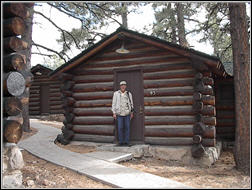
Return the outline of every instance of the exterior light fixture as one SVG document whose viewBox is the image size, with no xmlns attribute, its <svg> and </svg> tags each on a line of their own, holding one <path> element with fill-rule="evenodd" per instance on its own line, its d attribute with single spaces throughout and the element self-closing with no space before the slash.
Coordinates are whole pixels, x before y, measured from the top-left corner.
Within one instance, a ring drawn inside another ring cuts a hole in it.
<svg viewBox="0 0 252 190">
<path fill-rule="evenodd" d="M 34 73 L 37 75 L 43 75 L 41 74 L 43 73 L 39 72 Z"/>
<path fill-rule="evenodd" d="M 117 53 L 124 54 L 131 52 L 130 51 L 124 48 L 124 43 L 123 41 L 121 48 L 117 49 L 116 50 Z"/>
</svg>

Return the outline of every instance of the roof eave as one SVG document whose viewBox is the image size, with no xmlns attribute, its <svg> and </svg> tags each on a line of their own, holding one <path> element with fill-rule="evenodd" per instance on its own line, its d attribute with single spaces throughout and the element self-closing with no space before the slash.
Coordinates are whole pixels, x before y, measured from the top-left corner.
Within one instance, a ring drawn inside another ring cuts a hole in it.
<svg viewBox="0 0 252 190">
<path fill-rule="evenodd" d="M 198 52 L 192 49 L 180 47 L 180 46 L 176 44 L 172 44 L 163 40 L 150 36 L 144 34 L 140 34 L 136 32 L 123 28 L 118 28 L 115 32 L 111 34 L 104 39 L 100 41 L 91 48 L 89 48 L 85 50 L 81 53 L 70 60 L 66 63 L 50 73 L 50 77 L 51 79 L 57 77 L 60 73 L 65 72 L 70 69 L 76 66 L 90 57 L 111 43 L 118 38 L 119 34 L 123 33 L 125 36 L 133 38 L 155 46 L 161 48 L 166 49 L 177 54 L 190 58 L 190 57 L 194 57 L 194 58 L 199 60 L 203 63 L 207 65 L 213 72 L 219 75 L 224 76 L 228 75 L 229 74 L 225 71 L 219 69 L 223 66 L 220 61 L 217 57 L 211 56 L 201 52 Z"/>
</svg>

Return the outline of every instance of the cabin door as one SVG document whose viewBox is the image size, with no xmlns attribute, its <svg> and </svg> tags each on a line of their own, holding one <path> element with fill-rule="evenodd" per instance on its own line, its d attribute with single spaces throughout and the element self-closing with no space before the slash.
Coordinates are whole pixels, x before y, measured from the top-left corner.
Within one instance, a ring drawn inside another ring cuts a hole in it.
<svg viewBox="0 0 252 190">
<path fill-rule="evenodd" d="M 49 86 L 47 85 L 41 85 L 40 92 L 40 113 L 43 114 L 48 114 L 49 112 Z"/>
<path fill-rule="evenodd" d="M 114 89 L 115 91 L 120 89 L 120 84 L 118 83 L 123 80 L 127 82 L 127 86 L 126 90 L 131 92 L 131 93 L 133 97 L 133 102 L 135 111 L 134 113 L 134 117 L 131 121 L 130 132 L 130 143 L 133 144 L 139 144 L 144 143 L 144 95 L 143 80 L 142 71 L 139 69 L 130 69 L 132 70 L 126 69 L 128 70 L 122 69 L 117 69 L 119 70 L 115 70 L 114 79 Z M 117 129 L 114 131 L 116 131 L 115 138 L 117 138 Z"/>
</svg>

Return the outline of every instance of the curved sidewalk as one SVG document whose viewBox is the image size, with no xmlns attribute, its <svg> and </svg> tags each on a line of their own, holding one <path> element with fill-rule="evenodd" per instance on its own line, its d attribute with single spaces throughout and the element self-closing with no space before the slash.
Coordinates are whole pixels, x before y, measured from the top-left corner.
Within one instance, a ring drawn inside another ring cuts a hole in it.
<svg viewBox="0 0 252 190">
<path fill-rule="evenodd" d="M 42 124 L 37 120 L 31 119 L 31 126 L 39 130 L 36 134 L 18 143 L 18 146 L 26 150 L 32 154 L 40 158 L 75 171 L 79 173 L 87 176 L 93 179 L 115 187 L 128 188 L 192 188 L 181 183 L 151 174 L 147 173 L 131 168 L 126 167 L 109 161 L 105 161 L 103 158 L 99 159 L 90 155 L 77 153 L 61 148 L 54 144 L 55 137 L 62 131 L 59 129 Z"/>
</svg>

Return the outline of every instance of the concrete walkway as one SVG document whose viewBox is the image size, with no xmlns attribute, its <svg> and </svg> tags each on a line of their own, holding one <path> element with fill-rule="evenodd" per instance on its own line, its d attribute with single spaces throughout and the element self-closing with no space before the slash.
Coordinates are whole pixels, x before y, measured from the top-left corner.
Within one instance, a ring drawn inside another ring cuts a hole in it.
<svg viewBox="0 0 252 190">
<path fill-rule="evenodd" d="M 93 179 L 115 187 L 126 188 L 191 188 L 181 183 L 151 174 L 143 172 L 114 163 L 114 157 L 119 157 L 113 152 L 104 152 L 104 155 L 100 152 L 89 153 L 83 154 L 72 152 L 68 150 L 61 148 L 53 143 L 56 137 L 62 130 L 42 124 L 37 119 L 31 119 L 31 127 L 38 129 L 38 133 L 18 143 L 18 146 L 26 150 L 32 154 L 40 158 L 61 166 L 65 167 L 87 176 Z"/>
</svg>

